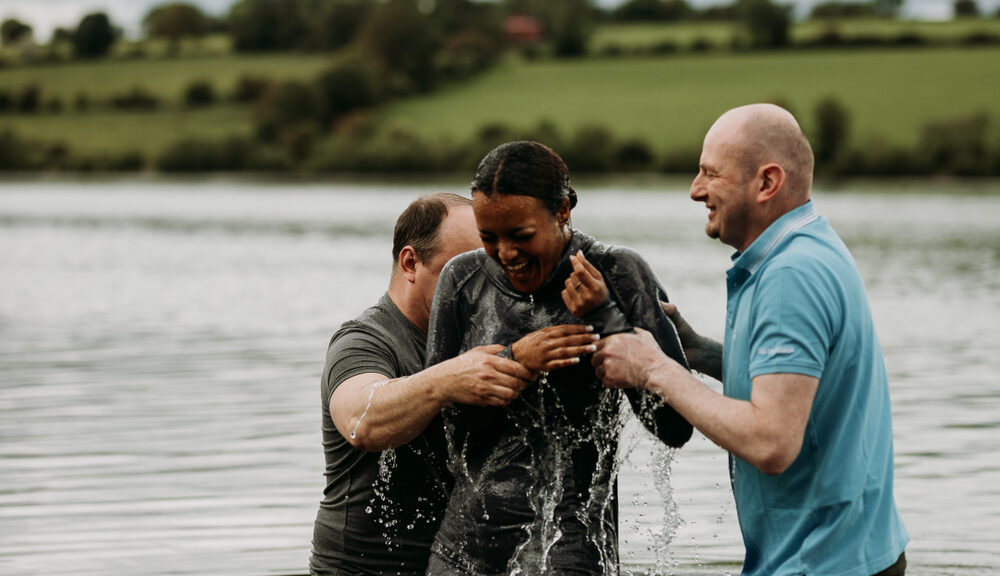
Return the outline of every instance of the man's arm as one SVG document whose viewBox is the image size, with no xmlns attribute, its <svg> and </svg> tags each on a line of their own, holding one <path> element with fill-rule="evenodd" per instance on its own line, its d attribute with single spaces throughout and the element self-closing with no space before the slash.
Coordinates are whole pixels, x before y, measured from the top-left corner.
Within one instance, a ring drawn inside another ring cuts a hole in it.
<svg viewBox="0 0 1000 576">
<path fill-rule="evenodd" d="M 659 395 L 713 442 L 768 474 L 781 474 L 793 463 L 800 451 L 819 379 L 810 376 L 788 373 L 762 375 L 753 379 L 753 388 L 749 402 L 728 398 L 708 388 L 674 360 L 664 355 L 651 335 L 643 331 L 638 334 L 615 335 L 599 342 L 594 361 L 598 374 L 606 386 L 614 388 L 640 388 L 652 391 Z"/>
<path fill-rule="evenodd" d="M 353 447 L 369 451 L 378 451 L 396 447 L 411 441 L 422 432 L 445 405 L 454 402 L 484 406 L 504 406 L 513 400 L 534 378 L 534 374 L 517 362 L 496 355 L 504 346 L 497 345 L 480 347 L 425 369 L 411 376 L 392 379 L 377 373 L 363 373 L 347 379 L 338 386 L 331 395 L 329 405 L 331 417 L 338 430 Z"/>
</svg>

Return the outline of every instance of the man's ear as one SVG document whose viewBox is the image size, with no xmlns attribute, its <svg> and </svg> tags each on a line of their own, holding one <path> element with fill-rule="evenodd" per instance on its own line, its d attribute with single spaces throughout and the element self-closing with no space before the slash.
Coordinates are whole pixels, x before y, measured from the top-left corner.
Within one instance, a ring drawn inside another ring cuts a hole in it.
<svg viewBox="0 0 1000 576">
<path fill-rule="evenodd" d="M 419 259 L 415 251 L 412 246 L 406 244 L 399 253 L 399 263 L 400 271 L 409 282 L 414 282 L 416 274 L 416 266 L 419 261 Z"/>
<path fill-rule="evenodd" d="M 756 196 L 757 203 L 766 203 L 773 199 L 783 188 L 786 175 L 784 170 L 779 164 L 772 163 L 762 165 L 759 171 L 760 184 Z"/>
</svg>

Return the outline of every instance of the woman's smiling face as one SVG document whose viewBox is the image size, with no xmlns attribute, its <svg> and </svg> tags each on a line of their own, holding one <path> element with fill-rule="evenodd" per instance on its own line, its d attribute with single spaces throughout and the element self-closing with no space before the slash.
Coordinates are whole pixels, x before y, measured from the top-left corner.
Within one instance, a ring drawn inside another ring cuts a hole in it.
<svg viewBox="0 0 1000 576">
<path fill-rule="evenodd" d="M 490 195 L 477 191 L 473 193 L 473 208 L 481 239 L 488 255 L 500 264 L 514 288 L 520 292 L 529 294 L 538 290 L 549 276 L 564 252 L 571 235 L 568 223 L 570 212 L 569 200 L 565 202 L 560 210 L 554 215 L 537 197 L 496 193 Z"/>
</svg>

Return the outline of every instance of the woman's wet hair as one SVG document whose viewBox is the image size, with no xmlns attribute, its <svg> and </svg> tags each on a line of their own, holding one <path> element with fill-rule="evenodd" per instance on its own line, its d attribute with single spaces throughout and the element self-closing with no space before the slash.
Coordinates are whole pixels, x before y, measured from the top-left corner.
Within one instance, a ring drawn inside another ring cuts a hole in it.
<svg viewBox="0 0 1000 576">
<path fill-rule="evenodd" d="M 413 201 L 398 218 L 394 228 L 392 253 L 394 266 L 398 263 L 399 255 L 406 245 L 412 246 L 418 257 L 423 261 L 431 260 L 440 249 L 438 232 L 450 209 L 459 206 L 471 206 L 471 199 L 450 193 L 436 193 L 423 196 Z"/>
<path fill-rule="evenodd" d="M 562 207 L 565 200 L 569 198 L 570 208 L 576 207 L 577 199 L 576 193 L 570 185 L 568 170 L 562 158 L 549 147 L 534 141 L 514 141 L 500 145 L 487 154 L 478 166 L 471 188 L 473 193 L 480 192 L 489 197 L 496 193 L 510 195 L 524 195 L 540 199 L 552 214 L 556 214 Z"/>
</svg>

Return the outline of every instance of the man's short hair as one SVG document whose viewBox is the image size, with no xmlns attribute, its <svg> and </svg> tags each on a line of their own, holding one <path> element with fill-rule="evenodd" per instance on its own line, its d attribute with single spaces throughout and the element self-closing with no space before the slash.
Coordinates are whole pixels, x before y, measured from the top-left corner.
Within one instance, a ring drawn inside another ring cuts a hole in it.
<svg viewBox="0 0 1000 576">
<path fill-rule="evenodd" d="M 408 245 L 412 247 L 419 258 L 425 262 L 433 258 L 441 248 L 439 244 L 439 229 L 451 208 L 461 206 L 472 206 L 472 200 L 452 193 L 435 193 L 420 197 L 412 202 L 397 219 L 394 230 L 392 254 L 394 267 L 398 263 L 399 255 L 404 247 Z"/>
</svg>

